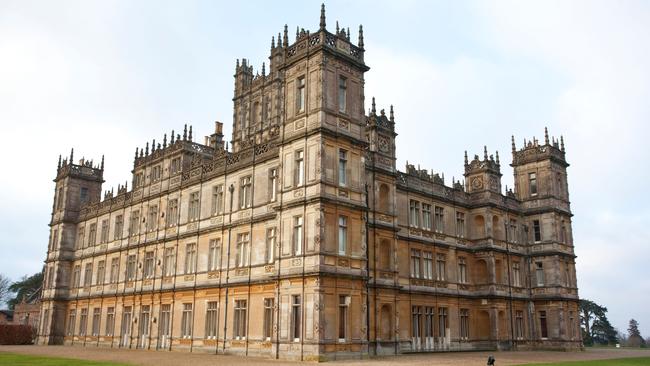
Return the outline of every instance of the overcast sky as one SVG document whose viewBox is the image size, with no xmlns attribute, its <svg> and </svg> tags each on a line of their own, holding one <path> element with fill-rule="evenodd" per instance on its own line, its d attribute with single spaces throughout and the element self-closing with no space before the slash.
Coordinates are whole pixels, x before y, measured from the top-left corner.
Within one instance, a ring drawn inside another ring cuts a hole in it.
<svg viewBox="0 0 650 366">
<path fill-rule="evenodd" d="M 611 323 L 624 331 L 630 318 L 638 319 L 643 336 L 650 336 L 650 245 L 649 152 L 650 129 L 650 3 L 629 1 L 568 1 L 429 2 L 408 1 L 374 2 L 329 1 L 326 5 L 328 28 L 332 31 L 336 20 L 350 29 L 356 42 L 359 23 L 364 25 L 366 60 L 371 69 L 366 75 L 366 97 L 376 96 L 379 109 L 395 104 L 398 163 L 401 170 L 406 160 L 445 174 L 448 181 L 463 174 L 463 152 L 481 153 L 484 145 L 500 152 L 504 185 L 512 186 L 510 136 L 514 134 L 519 147 L 524 138 L 543 138 L 544 125 L 552 135 L 564 135 L 569 164 L 568 171 L 580 295 L 608 307 Z M 0 272 L 14 279 L 40 271 L 46 251 L 57 158 L 75 148 L 75 160 L 83 156 L 97 161 L 106 154 L 105 190 L 129 180 L 135 148 L 191 121 L 196 137 L 210 134 L 215 120 L 224 121 L 226 137 L 231 134 L 234 59 L 248 57 L 257 70 L 267 60 L 271 39 L 287 22 L 292 40 L 296 25 L 313 30 L 318 28 L 320 2 L 62 1 L 0 1 L 0 152 L 4 162 L 0 188 Z"/>
</svg>

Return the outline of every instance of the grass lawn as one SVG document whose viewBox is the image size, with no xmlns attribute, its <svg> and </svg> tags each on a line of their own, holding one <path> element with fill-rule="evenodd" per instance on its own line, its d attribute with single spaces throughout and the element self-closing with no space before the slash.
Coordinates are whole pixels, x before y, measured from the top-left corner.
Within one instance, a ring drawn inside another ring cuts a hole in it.
<svg viewBox="0 0 650 366">
<path fill-rule="evenodd" d="M 526 364 L 526 366 L 594 366 L 643 366 L 650 365 L 650 357 L 641 357 L 637 358 L 628 358 L 616 359 L 602 360 L 580 361 L 576 361 L 553 363 L 548 363 Z"/>
<path fill-rule="evenodd" d="M 0 365 L 23 366 L 30 366 L 34 365 L 43 366 L 78 366 L 82 365 L 87 366 L 126 366 L 126 364 L 120 363 L 84 360 L 64 358 L 40 356 L 26 355 L 0 352 Z"/>
</svg>

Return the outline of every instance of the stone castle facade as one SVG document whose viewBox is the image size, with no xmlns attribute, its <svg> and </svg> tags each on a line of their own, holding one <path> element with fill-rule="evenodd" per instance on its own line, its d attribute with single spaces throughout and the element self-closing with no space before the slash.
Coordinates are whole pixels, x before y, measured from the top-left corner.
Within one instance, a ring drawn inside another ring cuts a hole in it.
<svg viewBox="0 0 650 366">
<path fill-rule="evenodd" d="M 287 29 L 271 42 L 270 65 L 256 74 L 246 60 L 236 62 L 233 135 L 228 149 L 219 121 L 202 145 L 194 141 L 191 128 L 135 151 L 132 187 L 102 192 L 104 164 L 59 158 L 43 293 L 38 343 L 212 352 L 308 360 L 321 360 L 414 352 L 486 349 L 580 349 L 577 290 L 564 143 L 548 136 L 512 147 L 515 188 L 502 193 L 500 160 L 487 153 L 465 160 L 465 183 L 446 185 L 443 177 L 407 164 L 405 172 L 396 170 L 396 119 L 392 110 L 377 112 L 374 99 L 366 114 L 364 88 L 365 63 L 362 27 L 356 44 L 352 44 L 349 30 L 328 31 L 323 7 L 317 32 L 299 30 L 290 44 Z"/>
</svg>

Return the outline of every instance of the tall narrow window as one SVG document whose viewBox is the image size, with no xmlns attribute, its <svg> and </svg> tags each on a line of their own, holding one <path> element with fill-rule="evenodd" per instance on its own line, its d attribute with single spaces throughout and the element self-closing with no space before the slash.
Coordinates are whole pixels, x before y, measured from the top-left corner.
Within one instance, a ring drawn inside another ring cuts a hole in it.
<svg viewBox="0 0 650 366">
<path fill-rule="evenodd" d="M 90 223 L 89 231 L 88 246 L 92 246 L 96 244 L 96 233 L 97 229 L 96 227 L 96 223 L 92 223 L 91 225 Z"/>
<path fill-rule="evenodd" d="M 422 228 L 426 230 L 431 230 L 432 227 L 431 222 L 431 206 L 432 205 L 423 203 L 422 206 Z"/>
<path fill-rule="evenodd" d="M 414 200 L 410 200 L 410 226 L 415 227 L 419 227 L 420 214 L 419 203 L 419 202 Z"/>
<path fill-rule="evenodd" d="M 104 284 L 105 280 L 106 263 L 105 260 L 98 261 L 97 272 L 96 280 L 95 284 L 98 285 Z"/>
<path fill-rule="evenodd" d="M 301 77 L 297 79 L 297 84 L 296 103 L 296 107 L 297 113 L 299 113 L 304 112 L 305 108 L 305 77 Z"/>
<path fill-rule="evenodd" d="M 437 254 L 436 259 L 436 270 L 437 280 L 440 281 L 445 281 L 446 279 L 446 259 L 444 255 L 442 254 Z"/>
<path fill-rule="evenodd" d="M 223 199 L 224 191 L 223 193 L 224 186 L 222 185 L 218 185 L 213 187 L 212 198 L 212 214 L 215 215 L 223 212 Z"/>
<path fill-rule="evenodd" d="M 105 329 L 105 335 L 108 336 L 113 336 L 114 331 L 115 319 L 115 308 L 113 307 L 108 307 L 107 310 Z"/>
<path fill-rule="evenodd" d="M 460 309 L 460 338 L 463 340 L 468 340 L 469 338 L 469 309 Z"/>
<path fill-rule="evenodd" d="M 295 152 L 294 171 L 294 183 L 295 187 L 304 185 L 304 150 L 299 150 Z"/>
<path fill-rule="evenodd" d="M 145 253 L 144 264 L 144 278 L 152 278 L 154 275 L 154 268 L 155 270 L 154 261 L 154 252 L 152 251 L 148 251 Z"/>
<path fill-rule="evenodd" d="M 134 181 L 133 185 L 135 189 L 144 185 L 144 176 L 142 172 L 140 172 L 134 175 Z"/>
<path fill-rule="evenodd" d="M 428 280 L 432 280 L 433 278 L 433 257 L 432 253 L 428 251 L 424 251 L 423 254 L 423 278 Z"/>
<path fill-rule="evenodd" d="M 181 159 L 180 157 L 176 157 L 171 160 L 170 167 L 170 175 L 174 175 L 181 172 Z"/>
<path fill-rule="evenodd" d="M 271 340 L 273 329 L 273 321 L 274 315 L 273 317 L 274 298 L 264 298 L 264 305 L 263 328 L 263 339 L 267 341 Z"/>
<path fill-rule="evenodd" d="M 252 109 L 252 122 L 253 124 L 257 124 L 259 121 L 259 116 L 260 112 L 259 101 L 255 101 L 253 104 Z"/>
<path fill-rule="evenodd" d="M 212 239 L 209 241 L 208 264 L 208 271 L 214 271 L 220 268 L 221 258 L 221 247 L 219 239 Z"/>
<path fill-rule="evenodd" d="M 346 255 L 347 249 L 347 216 L 339 216 L 338 224 L 339 228 L 338 235 L 338 249 L 339 255 Z"/>
<path fill-rule="evenodd" d="M 434 308 L 428 306 L 424 308 L 424 328 L 423 326 L 424 333 L 424 348 L 428 349 L 433 348 L 434 328 L 435 321 L 434 314 Z"/>
<path fill-rule="evenodd" d="M 416 249 L 411 249 L 411 277 L 414 278 L 420 278 L 421 276 L 420 267 L 420 263 L 421 251 Z"/>
<path fill-rule="evenodd" d="M 140 334 L 141 339 L 147 339 L 150 331 L 150 327 L 151 309 L 150 305 L 141 305 L 141 312 L 139 321 L 140 327 Z"/>
<path fill-rule="evenodd" d="M 157 230 L 158 226 L 158 205 L 150 205 L 148 208 L 148 216 L 146 225 L 147 227 L 147 231 L 153 231 Z"/>
<path fill-rule="evenodd" d="M 129 224 L 129 236 L 131 236 L 139 234 L 140 226 L 140 221 L 139 210 L 135 210 L 131 212 L 131 214 Z"/>
<path fill-rule="evenodd" d="M 110 283 L 117 283 L 119 280 L 119 258 L 116 257 L 111 259 L 110 281 Z"/>
<path fill-rule="evenodd" d="M 185 274 L 190 274 L 195 273 L 196 269 L 196 262 L 197 256 L 196 245 L 195 243 L 191 243 L 186 245 L 185 266 L 184 265 Z"/>
<path fill-rule="evenodd" d="M 77 236 L 76 249 L 81 249 L 85 247 L 84 243 L 85 235 L 85 227 L 80 227 L 77 232 Z M 58 234 L 55 230 L 54 234 Z"/>
<path fill-rule="evenodd" d="M 544 286 L 545 281 L 544 274 L 543 263 L 541 262 L 537 262 L 535 263 L 536 269 L 536 278 L 537 286 Z"/>
<path fill-rule="evenodd" d="M 347 90 L 347 80 L 345 77 L 341 76 L 339 77 L 338 90 L 338 103 L 339 111 L 342 112 L 346 112 Z"/>
<path fill-rule="evenodd" d="M 301 337 L 301 295 L 292 295 L 291 319 L 291 330 L 292 328 L 291 336 L 295 342 L 299 341 Z"/>
<path fill-rule="evenodd" d="M 55 228 L 52 234 L 52 238 L 50 248 L 50 250 L 55 250 L 57 249 L 58 239 L 58 230 L 56 229 Z"/>
<path fill-rule="evenodd" d="M 268 263 L 273 263 L 274 259 L 274 253 L 277 239 L 276 238 L 276 228 L 274 227 L 272 228 L 268 228 L 266 234 L 266 239 L 265 262 Z"/>
<path fill-rule="evenodd" d="M 92 282 L 92 274 L 93 264 L 91 263 L 87 263 L 85 267 L 84 280 L 84 287 L 86 287 L 91 286 Z"/>
<path fill-rule="evenodd" d="M 534 240 L 535 242 L 539 242 L 542 240 L 541 233 L 541 228 L 540 221 L 538 220 L 533 220 L 533 224 Z"/>
<path fill-rule="evenodd" d="M 240 233 L 237 237 L 237 246 L 235 262 L 236 267 L 244 267 L 248 265 L 249 251 L 249 233 Z"/>
<path fill-rule="evenodd" d="M 512 268 L 513 286 L 518 287 L 522 286 L 521 285 L 521 278 L 520 263 L 518 262 L 514 262 Z"/>
<path fill-rule="evenodd" d="M 442 207 L 436 206 L 435 209 L 435 231 L 441 234 L 444 230 L 444 208 Z"/>
<path fill-rule="evenodd" d="M 159 334 L 161 339 L 161 343 L 163 348 L 167 348 L 169 338 L 171 333 L 171 304 L 162 304 L 160 310 Z"/>
<path fill-rule="evenodd" d="M 127 266 L 126 277 L 128 281 L 132 281 L 135 280 L 136 274 L 136 256 L 137 255 L 133 254 L 127 257 Z"/>
<path fill-rule="evenodd" d="M 248 176 L 241 179 L 240 186 L 240 208 L 247 208 L 251 207 L 252 197 L 252 183 L 251 176 Z"/>
<path fill-rule="evenodd" d="M 168 202 L 166 218 L 166 222 L 168 227 L 176 226 L 178 222 L 178 199 L 170 199 Z"/>
<path fill-rule="evenodd" d="M 467 283 L 467 270 L 466 259 L 463 257 L 459 257 L 458 267 L 459 269 L 459 283 Z"/>
<path fill-rule="evenodd" d="M 99 335 L 100 329 L 101 308 L 93 308 L 92 327 L 91 325 L 92 331 L 91 335 L 95 337 Z"/>
<path fill-rule="evenodd" d="M 192 303 L 183 303 L 181 323 L 181 334 L 182 338 L 192 338 L 192 331 L 193 315 L 192 317 L 193 308 Z"/>
<path fill-rule="evenodd" d="M 87 202 L 89 197 L 88 196 L 88 188 L 84 187 L 81 187 L 80 192 L 80 201 L 82 204 Z"/>
<path fill-rule="evenodd" d="M 419 346 L 421 338 L 421 324 L 422 310 L 420 306 L 412 306 L 412 317 L 411 330 L 412 340 L 415 345 Z"/>
<path fill-rule="evenodd" d="M 275 202 L 277 198 L 278 184 L 278 172 L 277 168 L 273 168 L 269 170 L 269 202 Z"/>
<path fill-rule="evenodd" d="M 447 315 L 448 317 L 447 308 L 445 307 L 441 307 L 439 308 L 438 309 L 438 337 L 441 338 L 445 338 L 448 334 L 447 330 L 448 326 L 448 322 Z"/>
<path fill-rule="evenodd" d="M 573 340 L 575 337 L 575 318 L 574 311 L 569 311 L 569 322 L 568 326 L 569 332 L 569 338 Z"/>
<path fill-rule="evenodd" d="M 529 173 L 529 188 L 531 196 L 536 196 L 538 192 L 537 182 L 536 173 Z"/>
<path fill-rule="evenodd" d="M 516 339 L 520 340 L 523 339 L 524 331 L 524 326 L 523 311 L 519 310 L 518 309 L 515 313 L 515 335 Z"/>
<path fill-rule="evenodd" d="M 299 255 L 302 253 L 303 239 L 303 217 L 301 216 L 294 217 L 293 240 L 293 255 Z"/>
<path fill-rule="evenodd" d="M 507 236 L 508 234 L 508 241 L 515 243 L 517 243 L 517 221 L 514 219 L 510 219 L 508 227 Z"/>
<path fill-rule="evenodd" d="M 78 288 L 80 284 L 81 268 L 81 266 L 80 265 L 76 265 L 73 267 L 72 286 L 74 288 Z"/>
<path fill-rule="evenodd" d="M 151 178 L 152 182 L 158 182 L 162 177 L 162 169 L 161 165 L 157 165 L 153 167 L 151 173 Z"/>
<path fill-rule="evenodd" d="M 71 336 L 74 335 L 74 331 L 76 324 L 76 309 L 73 309 L 69 311 L 69 314 L 67 328 L 67 335 Z"/>
<path fill-rule="evenodd" d="M 61 210 L 63 206 L 63 189 L 61 186 L 58 190 L 57 197 L 56 210 Z"/>
<path fill-rule="evenodd" d="M 79 328 L 78 334 L 81 336 L 85 336 L 87 332 L 87 327 L 88 309 L 86 308 L 82 308 L 81 311 L 80 315 Z"/>
<path fill-rule="evenodd" d="M 163 270 L 163 275 L 167 277 L 175 274 L 175 250 L 173 247 L 169 247 L 164 249 L 163 267 L 162 272 Z"/>
<path fill-rule="evenodd" d="M 123 228 L 124 224 L 123 215 L 118 215 L 115 220 L 114 235 L 113 240 L 118 240 L 122 238 L 123 232 Z"/>
<path fill-rule="evenodd" d="M 209 301 L 207 304 L 206 312 L 205 327 L 206 325 L 205 335 L 207 339 L 216 339 L 217 335 L 218 305 L 218 301 Z"/>
<path fill-rule="evenodd" d="M 109 232 L 109 219 L 104 219 L 106 220 L 102 220 L 101 229 L 100 239 L 100 243 L 103 244 L 108 242 Z"/>
<path fill-rule="evenodd" d="M 246 327 L 247 317 L 247 300 L 235 300 L 234 312 L 233 323 L 233 338 L 240 340 L 246 338 L 247 331 Z"/>
<path fill-rule="evenodd" d="M 546 311 L 540 311 L 539 314 L 540 328 L 541 338 L 544 339 L 548 338 L 548 333 L 547 322 Z"/>
<path fill-rule="evenodd" d="M 338 173 L 339 181 L 339 185 L 344 187 L 347 186 L 348 182 L 347 171 L 347 151 L 340 148 L 339 153 L 339 168 Z"/>
<path fill-rule="evenodd" d="M 561 220 L 559 236 L 559 239 L 560 243 L 566 243 L 566 228 L 565 221 L 563 220 Z"/>
<path fill-rule="evenodd" d="M 339 342 L 345 342 L 348 337 L 348 325 L 349 321 L 348 316 L 348 310 L 350 303 L 350 296 L 346 295 L 339 295 L 339 317 L 338 336 Z"/>
<path fill-rule="evenodd" d="M 189 202 L 188 215 L 188 219 L 190 222 L 195 221 L 199 219 L 200 208 L 199 201 L 199 192 L 192 192 L 191 194 L 190 192 Z"/>
</svg>

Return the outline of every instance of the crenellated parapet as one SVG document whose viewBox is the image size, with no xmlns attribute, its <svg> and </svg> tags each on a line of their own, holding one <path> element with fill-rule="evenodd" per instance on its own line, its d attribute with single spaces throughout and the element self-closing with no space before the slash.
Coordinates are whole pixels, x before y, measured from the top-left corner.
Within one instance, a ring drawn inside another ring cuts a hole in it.
<svg viewBox="0 0 650 366">
<path fill-rule="evenodd" d="M 103 178 L 104 164 L 104 157 L 102 156 L 101 164 L 95 165 L 92 160 L 87 160 L 83 158 L 79 160 L 78 164 L 73 164 L 74 150 L 73 148 L 71 151 L 70 157 L 62 160 L 60 155 L 57 170 L 55 181 L 68 177 L 79 178 L 92 181 L 100 182 L 104 182 Z"/>
<path fill-rule="evenodd" d="M 513 161 L 512 166 L 521 165 L 534 162 L 542 161 L 548 159 L 566 167 L 570 165 L 566 162 L 565 153 L 564 140 L 562 135 L 559 139 L 553 136 L 549 139 L 548 129 L 545 127 L 545 139 L 543 144 L 535 138 L 527 141 L 524 139 L 523 145 L 518 151 L 515 144 L 514 135 L 512 138 L 512 149 Z"/>
</svg>

